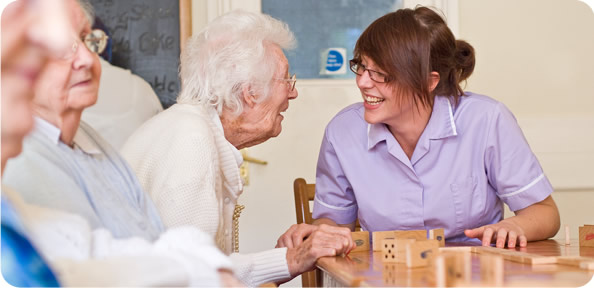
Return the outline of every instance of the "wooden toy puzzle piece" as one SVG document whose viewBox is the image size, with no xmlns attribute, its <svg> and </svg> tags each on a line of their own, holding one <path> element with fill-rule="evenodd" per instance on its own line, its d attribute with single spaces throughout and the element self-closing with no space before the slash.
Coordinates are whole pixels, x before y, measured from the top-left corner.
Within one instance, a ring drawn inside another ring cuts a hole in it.
<svg viewBox="0 0 594 288">
<path fill-rule="evenodd" d="M 397 239 L 391 238 L 393 239 L 383 239 L 381 244 L 382 256 L 382 261 L 386 262 L 405 263 L 406 261 L 406 246 L 411 243 L 417 241 L 413 239 L 401 239 L 395 238 Z"/>
<path fill-rule="evenodd" d="M 440 245 L 438 240 L 422 240 L 406 244 L 406 264 L 408 268 L 424 267 L 428 265 L 430 260 L 438 254 Z"/>
<path fill-rule="evenodd" d="M 382 251 L 382 241 L 385 239 L 394 239 L 394 232 L 392 231 L 374 231 L 376 232 L 372 232 L 372 243 L 373 251 Z"/>
<path fill-rule="evenodd" d="M 367 231 L 359 231 L 357 232 L 351 232 L 351 234 L 352 238 L 356 245 L 356 246 L 351 252 L 363 251 L 367 251 L 370 249 L 369 236 L 369 232 Z"/>
<path fill-rule="evenodd" d="M 449 287 L 468 284 L 470 282 L 472 274 L 471 258 L 471 254 L 467 252 L 448 252 L 439 253 L 434 259 L 433 264 L 433 272 L 436 286 L 441 287 Z"/>
<path fill-rule="evenodd" d="M 559 256 L 561 257 L 557 257 L 557 264 L 579 267 L 582 269 L 589 270 L 594 270 L 594 258 L 575 256 Z"/>
<path fill-rule="evenodd" d="M 437 229 L 433 229 L 429 230 L 429 235 L 428 239 L 431 239 L 439 241 L 439 245 L 440 247 L 444 247 L 445 246 L 445 242 L 444 229 L 443 228 L 439 228 Z"/>
<path fill-rule="evenodd" d="M 427 240 L 427 232 L 424 230 L 415 230 L 405 231 L 396 230 L 394 231 L 378 231 L 372 232 L 372 243 L 373 251 L 382 251 L 381 244 L 383 239 L 394 239 L 399 238 L 404 239 Z"/>
<path fill-rule="evenodd" d="M 579 246 L 582 247 L 594 247 L 594 225 L 586 225 L 579 227 Z"/>
<path fill-rule="evenodd" d="M 506 249 L 491 247 L 481 246 L 477 246 L 475 252 L 476 253 L 487 253 L 498 254 L 502 256 L 506 260 L 521 263 L 533 265 L 546 264 L 552 264 L 556 263 L 556 256 L 544 256 L 522 252 Z"/>
<path fill-rule="evenodd" d="M 489 286 L 503 286 L 504 273 L 503 266 L 504 260 L 502 256 L 493 254 L 491 255 L 480 255 L 481 281 Z"/>
<path fill-rule="evenodd" d="M 394 235 L 394 238 L 410 239 L 421 240 L 427 240 L 427 231 L 425 230 L 395 230 L 397 231 L 393 231 Z"/>
</svg>

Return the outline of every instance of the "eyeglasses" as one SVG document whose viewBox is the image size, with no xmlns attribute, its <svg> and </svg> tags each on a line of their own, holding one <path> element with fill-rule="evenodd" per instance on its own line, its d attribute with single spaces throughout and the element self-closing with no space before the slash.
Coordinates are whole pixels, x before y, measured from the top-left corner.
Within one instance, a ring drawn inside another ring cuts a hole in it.
<svg viewBox="0 0 594 288">
<path fill-rule="evenodd" d="M 366 68 L 364 65 L 359 62 L 359 60 L 352 59 L 351 61 L 350 59 L 350 70 L 356 74 L 360 76 L 362 76 L 365 71 L 368 71 L 369 78 L 374 81 L 379 83 L 383 83 L 391 81 L 391 77 L 383 73 Z"/>
<path fill-rule="evenodd" d="M 294 91 L 295 86 L 297 79 L 297 78 L 296 74 L 293 74 L 293 75 L 289 77 L 289 74 L 287 74 L 288 78 L 281 78 L 276 80 L 278 80 L 285 81 L 289 83 L 290 87 L 289 91 L 291 92 Z"/>
<path fill-rule="evenodd" d="M 84 36 L 80 39 L 75 39 L 72 44 L 71 49 L 61 58 L 68 59 L 72 57 L 77 53 L 79 46 L 79 42 L 83 42 L 89 51 L 97 54 L 101 54 L 105 49 L 107 45 L 109 37 L 107 36 L 103 30 L 98 29 L 94 29 L 89 33 Z"/>
</svg>

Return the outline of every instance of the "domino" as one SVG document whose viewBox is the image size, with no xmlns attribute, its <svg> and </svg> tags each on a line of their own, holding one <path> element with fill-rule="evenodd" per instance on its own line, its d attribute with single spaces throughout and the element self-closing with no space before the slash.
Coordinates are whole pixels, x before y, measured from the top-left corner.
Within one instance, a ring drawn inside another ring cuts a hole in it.
<svg viewBox="0 0 594 288">
<path fill-rule="evenodd" d="M 444 247 L 445 246 L 445 242 L 444 229 L 442 228 L 437 228 L 439 229 L 435 229 L 429 230 L 429 235 L 428 239 L 431 239 L 439 241 L 439 245 L 440 247 Z"/>
<path fill-rule="evenodd" d="M 417 241 L 406 244 L 406 264 L 408 268 L 426 267 L 429 263 L 429 261 L 439 253 L 439 245 L 440 245 L 438 240 L 424 240 L 420 241 Z"/>
<path fill-rule="evenodd" d="M 356 245 L 356 246 L 351 252 L 363 251 L 367 251 L 370 249 L 369 236 L 369 232 L 367 231 L 360 231 L 356 232 L 351 232 L 351 236 Z"/>
<path fill-rule="evenodd" d="M 586 225 L 579 227 L 579 246 L 582 247 L 594 247 L 594 225 Z"/>
</svg>

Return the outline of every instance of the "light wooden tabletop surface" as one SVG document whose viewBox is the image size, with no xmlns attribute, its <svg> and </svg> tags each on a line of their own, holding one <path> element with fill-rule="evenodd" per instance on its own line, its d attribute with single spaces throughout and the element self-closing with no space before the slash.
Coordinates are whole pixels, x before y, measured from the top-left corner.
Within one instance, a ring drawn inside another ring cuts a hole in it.
<svg viewBox="0 0 594 288">
<path fill-rule="evenodd" d="M 352 252 L 347 256 L 325 257 L 318 260 L 317 266 L 322 272 L 323 281 L 322 286 L 371 286 L 375 287 L 396 286 L 435 286 L 435 267 L 408 268 L 402 263 L 384 263 L 381 259 L 381 252 L 361 251 L 359 252 Z M 590 281 L 594 275 L 594 271 L 572 266 L 557 264 L 548 264 L 530 265 L 504 260 L 504 267 L 503 286 L 526 287 L 581 287 Z M 562 241 L 550 240 L 530 242 L 526 248 L 518 248 L 514 250 L 544 256 L 577 256 L 594 258 L 594 247 L 580 247 L 577 239 L 567 246 Z M 470 283 L 463 283 L 463 286 L 487 286 L 488 284 L 481 280 L 479 254 L 471 253 L 471 271 Z M 446 246 L 468 246 L 461 243 L 446 243 Z"/>
</svg>

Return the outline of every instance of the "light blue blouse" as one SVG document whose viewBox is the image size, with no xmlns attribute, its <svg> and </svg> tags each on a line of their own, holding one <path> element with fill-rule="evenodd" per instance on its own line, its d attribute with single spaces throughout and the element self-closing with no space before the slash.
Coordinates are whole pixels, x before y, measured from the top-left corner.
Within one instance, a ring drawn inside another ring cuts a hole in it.
<svg viewBox="0 0 594 288">
<path fill-rule="evenodd" d="M 8 161 L 3 178 L 4 184 L 15 189 L 29 203 L 75 213 L 87 219 L 93 228 L 105 228 L 111 231 L 114 236 L 120 238 L 136 236 L 154 241 L 164 229 L 161 219 L 153 203 L 142 189 L 134 173 L 122 157 L 86 123 L 82 122 L 74 139 L 74 149 L 59 140 L 61 130 L 40 118 L 35 118 L 35 130 L 25 139 L 21 155 Z"/>
</svg>

